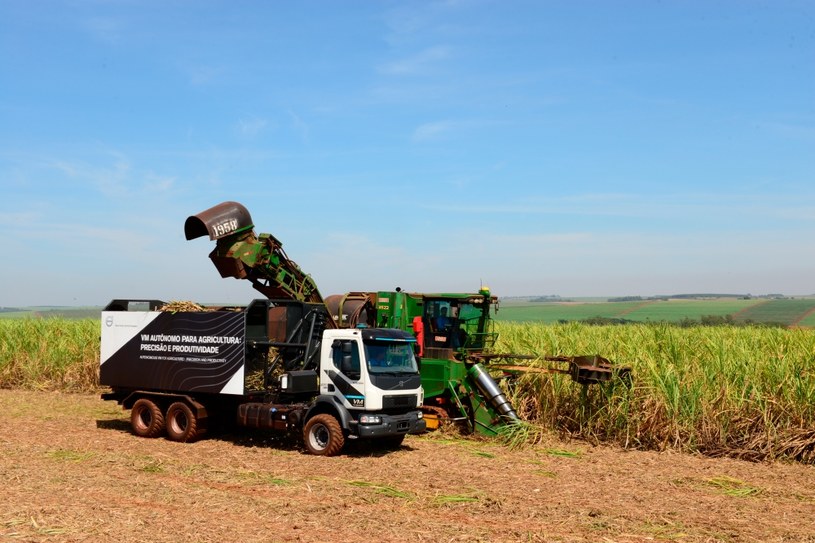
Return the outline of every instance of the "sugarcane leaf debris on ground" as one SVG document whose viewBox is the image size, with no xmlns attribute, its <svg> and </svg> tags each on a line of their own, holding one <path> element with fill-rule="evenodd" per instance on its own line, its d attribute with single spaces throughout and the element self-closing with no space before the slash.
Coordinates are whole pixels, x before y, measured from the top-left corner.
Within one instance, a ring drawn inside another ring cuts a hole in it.
<svg viewBox="0 0 815 543">
<path fill-rule="evenodd" d="M 815 541 L 815 466 L 792 462 L 754 462 L 672 452 L 630 451 L 549 437 L 544 442 L 515 449 L 490 440 L 438 435 L 408 436 L 400 448 L 384 454 L 361 447 L 334 458 L 317 457 L 273 441 L 221 433 L 192 444 L 137 437 L 130 433 L 126 411 L 94 395 L 0 389 L 0 505 L 0 539 L 28 541 L 169 542 L 261 541 L 276 542 L 330 541 L 340 543 L 364 541 L 615 542 L 657 542 L 710 543 Z"/>
</svg>

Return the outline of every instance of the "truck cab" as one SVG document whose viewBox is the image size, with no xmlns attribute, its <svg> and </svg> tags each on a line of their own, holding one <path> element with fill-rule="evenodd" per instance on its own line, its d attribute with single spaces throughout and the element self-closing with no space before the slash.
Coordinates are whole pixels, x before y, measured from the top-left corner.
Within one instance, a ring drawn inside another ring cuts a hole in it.
<svg viewBox="0 0 815 543">
<path fill-rule="evenodd" d="M 324 326 L 328 316 L 324 305 L 287 300 L 255 300 L 248 309 L 247 327 L 263 335 L 257 339 L 247 339 L 250 349 L 260 348 L 265 378 L 265 403 L 302 402 L 306 403 L 302 417 L 305 444 L 313 454 L 333 454 L 341 448 L 346 439 L 376 439 L 380 445 L 398 446 L 407 434 L 423 433 L 427 428 L 422 414 L 423 391 L 417 362 L 414 353 L 416 339 L 411 333 L 396 329 L 369 328 L 335 329 Z"/>
<path fill-rule="evenodd" d="M 423 394 L 418 366 L 414 353 L 415 337 L 407 332 L 395 329 L 366 328 L 339 330 L 325 330 L 322 349 L 320 379 L 320 396 L 334 397 L 351 416 L 349 427 L 353 434 L 362 438 L 392 435 L 403 435 L 409 431 L 416 432 L 424 429 L 420 408 L 423 402 Z"/>
</svg>

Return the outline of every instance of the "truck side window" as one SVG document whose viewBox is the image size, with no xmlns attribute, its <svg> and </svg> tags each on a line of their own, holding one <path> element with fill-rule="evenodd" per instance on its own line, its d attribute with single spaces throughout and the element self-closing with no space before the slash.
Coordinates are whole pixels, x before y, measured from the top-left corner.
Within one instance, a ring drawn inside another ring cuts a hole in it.
<svg viewBox="0 0 815 543">
<path fill-rule="evenodd" d="M 336 341 L 332 347 L 332 357 L 333 365 L 341 372 L 346 375 L 349 379 L 356 380 L 360 378 L 360 360 L 359 349 L 357 343 L 353 341 Z M 350 365 L 343 369 L 343 359 L 346 355 L 350 357 Z"/>
</svg>

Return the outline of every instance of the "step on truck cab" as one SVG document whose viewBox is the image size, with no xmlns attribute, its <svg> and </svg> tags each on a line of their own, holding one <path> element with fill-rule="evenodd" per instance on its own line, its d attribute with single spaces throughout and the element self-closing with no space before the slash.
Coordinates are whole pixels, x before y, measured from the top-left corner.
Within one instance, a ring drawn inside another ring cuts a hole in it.
<svg viewBox="0 0 815 543">
<path fill-rule="evenodd" d="M 414 351 L 416 341 L 412 334 L 400 330 L 375 328 L 326 329 L 327 312 L 324 304 L 287 300 L 256 300 L 244 307 L 205 308 L 194 304 L 166 304 L 157 300 L 124 300 L 114 300 L 102 311 L 100 370 L 100 383 L 111 390 L 101 396 L 131 410 L 132 432 L 143 437 L 165 436 L 174 441 L 195 441 L 217 423 L 236 423 L 241 426 L 300 435 L 308 452 L 320 455 L 338 455 L 348 439 L 368 440 L 379 445 L 398 447 L 406 435 L 421 433 L 427 428 L 422 416 L 423 390 Z"/>
</svg>

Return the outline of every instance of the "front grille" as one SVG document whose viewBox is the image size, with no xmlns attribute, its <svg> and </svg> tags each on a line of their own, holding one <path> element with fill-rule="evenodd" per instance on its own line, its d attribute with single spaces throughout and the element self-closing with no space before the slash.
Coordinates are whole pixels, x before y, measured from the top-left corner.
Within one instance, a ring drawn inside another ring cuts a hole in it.
<svg viewBox="0 0 815 543">
<path fill-rule="evenodd" d="M 410 407 L 415 407 L 417 404 L 417 395 L 388 395 L 383 397 L 383 408 L 388 409 Z"/>
</svg>

